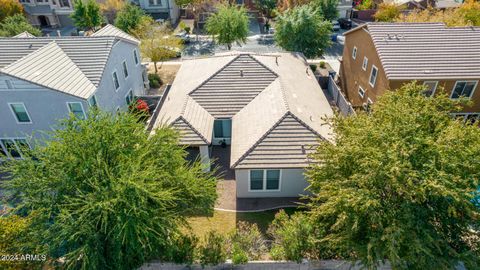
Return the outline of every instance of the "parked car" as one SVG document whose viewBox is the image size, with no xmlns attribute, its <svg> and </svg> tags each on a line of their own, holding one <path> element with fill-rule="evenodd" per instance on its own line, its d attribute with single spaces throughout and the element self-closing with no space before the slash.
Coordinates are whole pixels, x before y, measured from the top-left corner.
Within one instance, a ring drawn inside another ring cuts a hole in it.
<svg viewBox="0 0 480 270">
<path fill-rule="evenodd" d="M 332 22 L 332 27 L 333 31 L 339 31 L 340 29 L 340 25 L 338 21 L 332 21 L 331 24 Z"/>
<path fill-rule="evenodd" d="M 351 29 L 352 27 L 352 20 L 347 18 L 342 18 L 338 19 L 338 22 L 340 26 L 340 28 L 345 29 Z"/>
</svg>

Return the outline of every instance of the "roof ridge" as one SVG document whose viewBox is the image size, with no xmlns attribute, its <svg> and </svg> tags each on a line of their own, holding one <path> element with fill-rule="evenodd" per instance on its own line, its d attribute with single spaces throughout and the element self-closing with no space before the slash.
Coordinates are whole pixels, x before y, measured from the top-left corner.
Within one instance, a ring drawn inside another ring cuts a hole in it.
<svg viewBox="0 0 480 270">
<path fill-rule="evenodd" d="M 237 166 L 240 162 L 244 160 L 246 156 L 252 152 L 256 146 L 264 140 L 270 133 L 272 131 L 290 114 L 291 114 L 288 110 L 279 120 L 258 139 L 242 156 L 239 157 L 237 161 L 232 164 L 231 168 L 233 168 Z"/>
<path fill-rule="evenodd" d="M 277 77 L 279 80 L 281 95 L 282 93 L 282 98 L 286 107 L 286 110 L 289 111 L 290 111 L 290 105 L 287 100 L 285 89 L 283 86 L 283 79 L 281 77 Z"/>
<path fill-rule="evenodd" d="M 251 54 L 239 54 L 242 55 L 246 55 L 253 59 L 255 61 L 263 67 L 273 73 L 277 78 L 280 77 L 278 74 L 265 65 Z"/>
<path fill-rule="evenodd" d="M 306 128 L 310 130 L 310 131 L 314 133 L 321 138 L 325 140 L 327 139 L 325 137 L 321 135 L 307 124 L 307 123 L 300 119 L 300 118 L 290 111 L 288 111 L 293 118 L 295 119 L 302 125 Z"/>
<path fill-rule="evenodd" d="M 188 120 L 181 115 L 181 116 L 178 117 L 176 121 L 172 122 L 173 123 L 174 123 L 179 120 L 181 120 L 195 132 L 206 144 L 210 144 L 210 143 L 197 129 L 190 124 Z"/>
<path fill-rule="evenodd" d="M 237 56 L 223 66 L 210 76 L 202 82 L 196 87 L 191 91 L 188 94 L 187 92 L 187 97 L 189 96 L 197 90 L 204 85 L 215 76 L 222 71 L 229 65 L 232 63 L 242 55 L 240 54 L 237 55 Z"/>
</svg>

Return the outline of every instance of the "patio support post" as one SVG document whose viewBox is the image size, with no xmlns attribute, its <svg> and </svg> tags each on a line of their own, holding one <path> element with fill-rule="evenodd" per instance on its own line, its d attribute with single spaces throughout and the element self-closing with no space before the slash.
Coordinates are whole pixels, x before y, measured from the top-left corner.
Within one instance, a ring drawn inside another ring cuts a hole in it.
<svg viewBox="0 0 480 270">
<path fill-rule="evenodd" d="M 210 161 L 209 150 L 207 145 L 201 145 L 200 147 L 199 145 L 200 154 L 200 158 L 203 165 L 205 166 L 204 171 L 210 171 Z"/>
</svg>

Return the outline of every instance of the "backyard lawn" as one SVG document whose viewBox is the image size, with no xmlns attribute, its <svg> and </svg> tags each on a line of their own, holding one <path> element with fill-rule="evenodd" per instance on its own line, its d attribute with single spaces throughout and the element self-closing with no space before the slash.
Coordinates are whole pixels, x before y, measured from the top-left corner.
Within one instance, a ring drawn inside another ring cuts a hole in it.
<svg viewBox="0 0 480 270">
<path fill-rule="evenodd" d="M 261 212 L 247 213 L 239 213 L 220 211 L 214 211 L 213 216 L 205 217 L 192 217 L 188 219 L 189 223 L 194 234 L 201 239 L 209 230 L 214 230 L 220 234 L 226 234 L 230 232 L 234 229 L 237 222 L 244 221 L 257 224 L 260 230 L 265 236 L 269 225 L 274 218 L 275 214 L 281 210 L 277 209 L 278 210 L 273 210 Z M 285 210 L 289 215 L 299 210 L 295 208 L 286 208 Z"/>
</svg>

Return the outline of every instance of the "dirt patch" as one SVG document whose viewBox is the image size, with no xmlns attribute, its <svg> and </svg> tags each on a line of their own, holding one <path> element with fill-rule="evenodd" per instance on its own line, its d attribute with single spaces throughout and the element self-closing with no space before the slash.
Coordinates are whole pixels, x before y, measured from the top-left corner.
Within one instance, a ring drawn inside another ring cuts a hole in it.
<svg viewBox="0 0 480 270">
<path fill-rule="evenodd" d="M 158 71 L 157 73 L 160 77 L 163 83 L 161 87 L 159 88 L 152 88 L 147 91 L 148 96 L 149 95 L 159 95 L 163 94 L 167 84 L 172 84 L 181 65 L 181 64 L 165 62 L 166 63 L 157 63 L 157 67 Z M 149 63 L 147 70 L 149 74 L 155 72 L 154 69 L 153 63 Z"/>
</svg>

